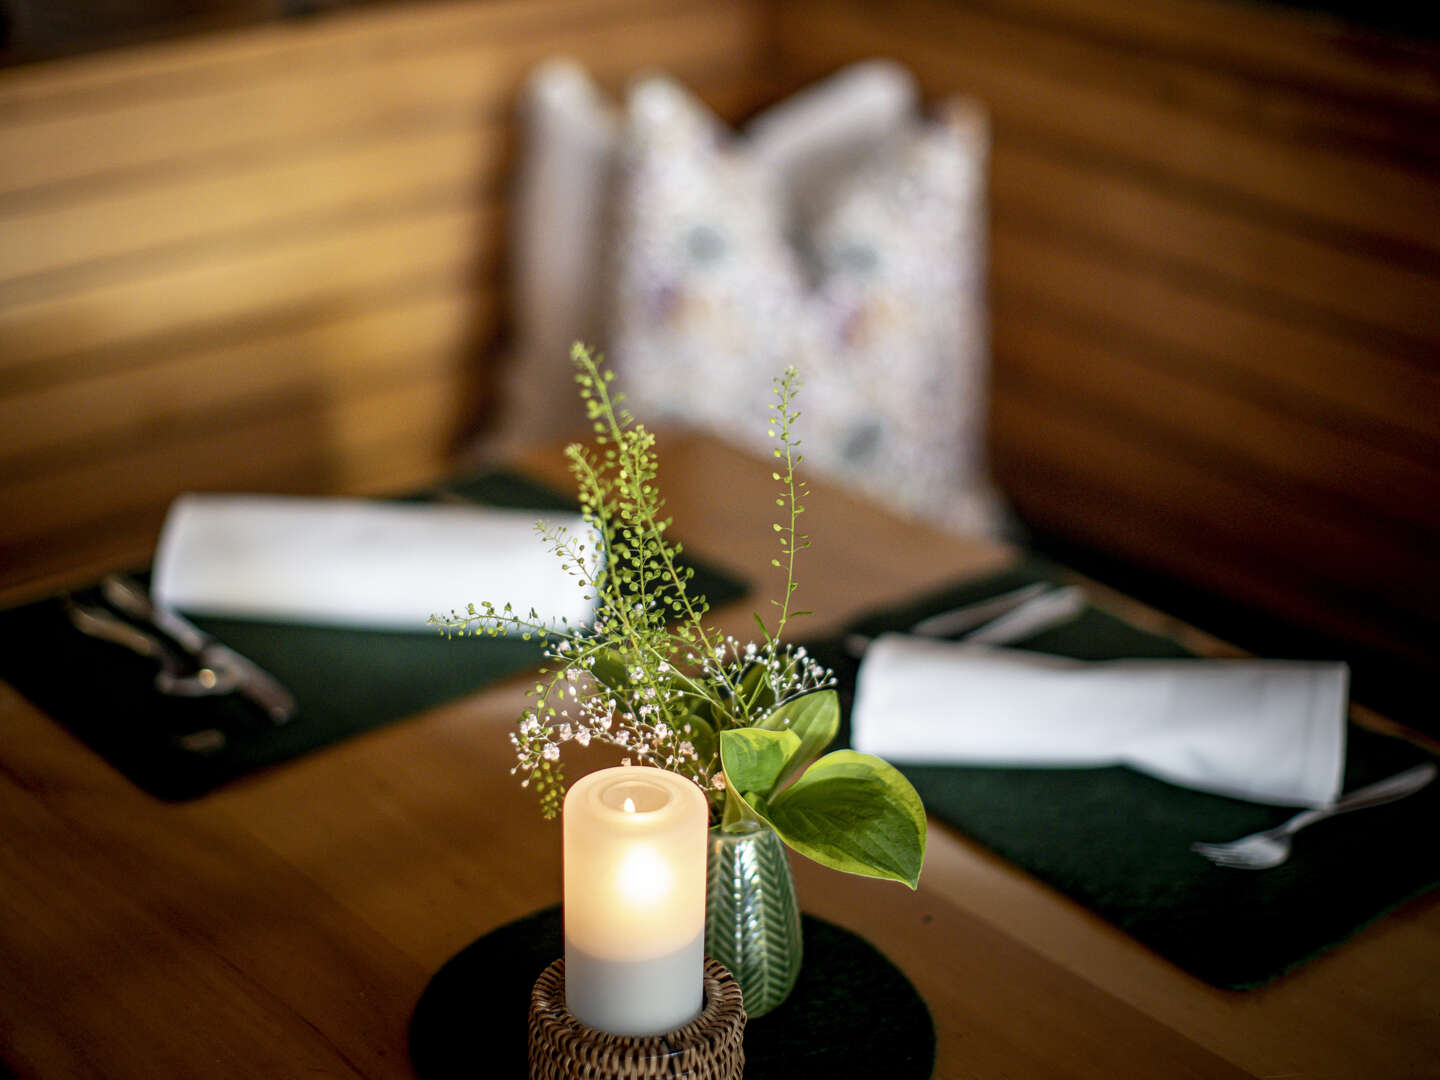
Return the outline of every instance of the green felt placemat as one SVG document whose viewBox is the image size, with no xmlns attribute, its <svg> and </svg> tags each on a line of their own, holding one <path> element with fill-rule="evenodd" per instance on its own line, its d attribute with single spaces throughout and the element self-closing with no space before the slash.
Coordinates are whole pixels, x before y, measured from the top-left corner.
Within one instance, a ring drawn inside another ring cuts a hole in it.
<svg viewBox="0 0 1440 1080">
<path fill-rule="evenodd" d="M 844 1080 L 851 1077 L 919 1080 L 933 1073 L 935 1052 L 934 1026 L 925 1003 L 906 976 L 862 937 L 826 921 L 804 914 L 802 924 L 805 957 L 796 986 L 786 1001 L 765 1016 L 747 1021 L 744 1040 L 746 1080 Z M 470 1077 L 521 1078 L 527 1075 L 528 1012 L 531 988 L 546 966 L 564 953 L 561 909 L 554 906 L 486 933 L 447 962 L 430 980 L 412 1015 L 409 1044 L 412 1063 L 420 1080 L 457 1080 Z"/>
<path fill-rule="evenodd" d="M 1296 812 L 1183 789 L 1123 767 L 1087 769 L 934 766 L 895 762 L 914 784 L 932 814 L 1099 914 L 1190 973 L 1222 988 L 1246 989 L 1258 987 L 1347 939 L 1387 911 L 1440 885 L 1440 846 L 1431 842 L 1440 820 L 1440 781 L 1403 801 L 1326 821 L 1298 835 L 1290 861 L 1269 871 L 1220 869 L 1188 849 L 1193 840 L 1226 840 L 1278 824 Z M 1181 645 L 1091 608 L 1075 621 L 1038 634 L 1014 646 L 1082 659 L 1188 657 Z M 946 589 L 906 606 L 863 618 L 850 629 L 871 635 L 905 628 L 927 616 L 1035 581 L 1053 579 L 1054 567 L 1029 560 L 1002 574 Z M 1349 728 L 1345 788 L 1349 791 L 1428 759 L 1425 751 L 1403 740 L 1383 737 L 1351 724 Z M 848 742 L 848 717 L 858 665 L 835 640 L 811 643 L 812 653 L 837 672 L 846 721 L 840 737 Z"/>
<path fill-rule="evenodd" d="M 235 778 L 467 694 L 496 681 L 539 665 L 540 644 L 499 638 L 446 639 L 438 633 L 395 633 L 226 619 L 195 619 L 196 623 L 273 674 L 293 692 L 300 706 L 295 720 L 277 728 L 236 695 L 185 699 L 163 696 L 154 689 L 155 664 L 120 647 L 83 636 L 70 625 L 59 597 L 0 612 L 0 676 L 92 747 L 138 785 L 161 799 L 191 799 Z M 447 495 L 489 505 L 543 511 L 573 509 L 570 500 L 518 474 L 499 470 L 445 484 Z M 696 570 L 690 587 L 718 606 L 743 594 L 746 587 L 737 579 L 686 554 L 686 562 Z M 223 733 L 223 746 L 193 736 L 208 729 Z M 98 601 L 98 592 L 83 590 L 75 595 Z M 435 492 L 420 492 L 407 498 L 431 498 Z"/>
</svg>

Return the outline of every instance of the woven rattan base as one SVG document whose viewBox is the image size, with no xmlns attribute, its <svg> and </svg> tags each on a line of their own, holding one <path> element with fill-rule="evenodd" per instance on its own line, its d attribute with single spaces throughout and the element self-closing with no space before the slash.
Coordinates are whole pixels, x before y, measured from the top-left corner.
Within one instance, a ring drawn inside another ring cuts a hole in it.
<svg viewBox="0 0 1440 1080">
<path fill-rule="evenodd" d="M 704 972 L 704 1008 L 697 1018 L 676 1031 L 661 1035 L 634 1037 L 612 1035 L 584 1025 L 574 1018 L 565 1005 L 564 962 L 562 957 L 548 966 L 533 986 L 529 1012 L 529 1080 L 571 1080 L 576 1077 L 615 1080 L 741 1080 L 744 1064 L 743 1038 L 746 1019 L 740 989 L 726 967 L 707 957 Z"/>
</svg>

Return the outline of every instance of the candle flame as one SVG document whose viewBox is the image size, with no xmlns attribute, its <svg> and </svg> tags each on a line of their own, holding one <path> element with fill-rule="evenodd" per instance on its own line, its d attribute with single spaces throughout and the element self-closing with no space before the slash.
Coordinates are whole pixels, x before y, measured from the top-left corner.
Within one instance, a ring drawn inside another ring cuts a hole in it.
<svg viewBox="0 0 1440 1080">
<path fill-rule="evenodd" d="M 623 810 L 627 813 L 632 813 L 636 812 L 636 808 L 632 799 L 628 797 L 624 798 Z"/>
</svg>

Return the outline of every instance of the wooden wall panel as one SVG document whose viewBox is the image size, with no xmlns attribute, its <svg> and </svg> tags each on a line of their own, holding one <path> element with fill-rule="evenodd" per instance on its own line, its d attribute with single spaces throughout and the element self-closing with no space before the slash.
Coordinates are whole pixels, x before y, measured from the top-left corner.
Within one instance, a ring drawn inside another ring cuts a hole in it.
<svg viewBox="0 0 1440 1080">
<path fill-rule="evenodd" d="M 997 475 L 1024 519 L 1048 534 L 1368 649 L 1436 667 L 1440 657 L 1440 429 L 1440 46 L 1370 34 L 1273 6 L 1201 0 L 904 0 L 881 7 L 854 1 L 796 0 L 779 8 L 780 59 L 794 86 L 859 57 L 888 54 L 913 67 L 930 97 L 962 92 L 982 99 L 994 118 L 991 178 L 993 385 L 991 447 Z"/>
<path fill-rule="evenodd" d="M 768 15 L 758 0 L 479 0 L 373 8 L 0 71 L 0 585 L 40 577 L 35 586 L 82 575 L 104 551 L 145 551 L 171 497 L 186 488 L 377 492 L 410 485 L 444 471 L 483 397 L 487 364 L 504 332 L 505 211 L 516 139 L 513 115 L 517 90 L 532 65 L 560 52 L 577 57 L 613 92 L 638 68 L 661 67 L 684 79 L 724 115 L 737 120 L 769 97 L 761 65 Z"/>
<path fill-rule="evenodd" d="M 992 186 L 996 213 L 1044 220 L 1049 227 L 1068 231 L 1150 260 L 1161 272 L 1172 266 L 1221 287 L 1264 296 L 1272 306 L 1288 306 L 1299 318 L 1356 324 L 1363 338 L 1377 329 L 1419 342 L 1426 350 L 1440 345 L 1440 277 L 1419 267 L 1357 250 L 1326 237 L 1292 229 L 1263 215 L 1242 216 L 1194 197 L 1185 190 L 1058 156 L 1017 136 L 996 147 L 992 159 Z"/>
<path fill-rule="evenodd" d="M 854 0 L 475 0 L 378 8 L 0 71 L 0 583 L 73 574 L 108 550 L 144 552 L 169 498 L 184 486 L 373 492 L 417 482 L 446 468 L 457 431 L 485 385 L 487 348 L 505 331 L 504 210 L 514 145 L 513 96 L 530 65 L 559 51 L 582 58 L 611 90 L 643 66 L 667 67 L 733 120 L 849 60 L 886 53 L 910 64 L 931 96 L 965 91 L 992 110 L 993 461 L 1017 508 L 1038 527 L 1376 648 L 1418 657 L 1417 641 L 1439 639 L 1440 522 L 1440 50 L 1276 8 L 1210 0 L 901 0 L 882 6 Z"/>
</svg>

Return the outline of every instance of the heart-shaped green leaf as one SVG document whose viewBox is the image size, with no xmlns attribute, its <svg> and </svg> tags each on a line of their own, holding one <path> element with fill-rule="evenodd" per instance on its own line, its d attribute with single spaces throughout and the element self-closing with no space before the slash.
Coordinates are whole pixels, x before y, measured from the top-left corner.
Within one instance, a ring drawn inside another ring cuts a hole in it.
<svg viewBox="0 0 1440 1080">
<path fill-rule="evenodd" d="M 720 733 L 721 759 L 727 781 L 737 794 L 755 793 L 768 796 L 790 758 L 801 745 L 800 737 L 790 731 L 772 731 L 756 728 L 737 728 Z"/>
<path fill-rule="evenodd" d="M 760 726 L 766 730 L 789 730 L 799 737 L 800 745 L 777 778 L 777 787 L 782 786 L 812 762 L 834 738 L 839 727 L 840 715 L 838 697 L 833 689 L 808 694 L 785 703 L 773 711 Z"/>
<path fill-rule="evenodd" d="M 913 888 L 917 887 L 926 845 L 926 822 L 923 804 L 912 786 L 895 768 L 878 757 L 842 749 L 820 759 L 793 784 L 757 810 L 791 848 L 822 864 L 842 871 L 903 882 Z"/>
</svg>

